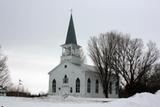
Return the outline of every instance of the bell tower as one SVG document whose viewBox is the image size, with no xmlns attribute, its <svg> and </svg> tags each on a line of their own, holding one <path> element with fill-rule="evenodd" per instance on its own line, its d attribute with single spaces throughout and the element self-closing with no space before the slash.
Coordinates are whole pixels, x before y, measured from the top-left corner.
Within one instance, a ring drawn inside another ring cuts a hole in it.
<svg viewBox="0 0 160 107">
<path fill-rule="evenodd" d="M 81 46 L 80 46 L 77 44 L 76 35 L 75 31 L 74 26 L 72 15 L 72 12 L 71 14 L 68 28 L 67 35 L 66 39 L 65 44 L 61 45 L 62 49 L 62 51 L 61 62 L 66 61 L 70 61 L 72 63 L 77 64 L 81 64 L 80 51 Z"/>
</svg>

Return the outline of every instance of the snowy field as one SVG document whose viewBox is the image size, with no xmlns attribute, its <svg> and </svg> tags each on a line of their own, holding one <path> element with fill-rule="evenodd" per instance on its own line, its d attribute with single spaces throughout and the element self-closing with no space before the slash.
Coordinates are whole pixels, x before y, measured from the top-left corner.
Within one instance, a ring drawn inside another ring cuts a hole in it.
<svg viewBox="0 0 160 107">
<path fill-rule="evenodd" d="M 9 97 L 4 97 L 0 96 L 0 107 L 160 107 L 160 92 L 159 90 L 156 94 L 144 93 L 134 95 L 133 97 L 120 99 L 106 99 L 88 98 L 80 98 L 70 97 L 70 96 L 65 99 L 61 97 L 53 97 L 35 98 L 27 98 Z"/>
</svg>

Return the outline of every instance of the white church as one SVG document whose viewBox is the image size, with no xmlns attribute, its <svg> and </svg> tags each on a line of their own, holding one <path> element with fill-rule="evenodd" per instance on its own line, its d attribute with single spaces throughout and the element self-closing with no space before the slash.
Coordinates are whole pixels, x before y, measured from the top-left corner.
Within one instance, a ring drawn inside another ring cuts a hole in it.
<svg viewBox="0 0 160 107">
<path fill-rule="evenodd" d="M 60 64 L 58 65 L 48 73 L 49 75 L 49 95 L 61 96 L 66 95 L 82 97 L 103 98 L 105 97 L 103 93 L 103 90 L 99 76 L 99 75 L 94 66 L 87 65 L 82 62 L 80 56 L 80 50 L 81 46 L 77 44 L 76 34 L 75 32 L 74 25 L 73 21 L 72 14 L 71 15 L 68 30 L 66 39 L 65 44 L 61 45 L 62 49 L 62 52 Z M 117 83 L 118 83 L 115 77 L 116 76 L 113 76 L 111 81 L 110 82 L 109 90 L 108 94 L 110 94 L 108 96 L 112 98 L 118 97 L 118 87 Z"/>
</svg>

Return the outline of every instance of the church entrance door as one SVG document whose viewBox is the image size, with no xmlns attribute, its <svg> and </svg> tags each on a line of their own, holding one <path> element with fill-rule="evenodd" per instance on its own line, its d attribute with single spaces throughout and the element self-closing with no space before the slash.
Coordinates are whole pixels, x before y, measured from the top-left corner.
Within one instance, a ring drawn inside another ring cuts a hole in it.
<svg viewBox="0 0 160 107">
<path fill-rule="evenodd" d="M 69 95 L 69 85 L 63 85 L 62 88 L 62 95 Z"/>
</svg>

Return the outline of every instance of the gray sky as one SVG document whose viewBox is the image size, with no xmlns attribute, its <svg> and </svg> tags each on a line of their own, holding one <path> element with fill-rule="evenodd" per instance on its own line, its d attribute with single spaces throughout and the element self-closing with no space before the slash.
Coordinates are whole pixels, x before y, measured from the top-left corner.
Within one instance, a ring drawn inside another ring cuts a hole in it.
<svg viewBox="0 0 160 107">
<path fill-rule="evenodd" d="M 86 54 L 87 42 L 90 36 L 94 36 L 108 31 L 113 30 L 119 31 L 125 33 L 130 33 L 132 38 L 138 37 L 142 39 L 146 42 L 151 40 L 157 43 L 158 47 L 160 47 L 160 1 L 158 0 L 0 0 L 0 43 L 2 46 L 4 52 L 8 57 L 8 62 L 7 62 L 11 75 L 11 77 L 14 83 L 17 84 L 20 78 L 23 82 L 24 86 L 28 88 L 28 90 L 35 93 L 40 92 L 47 92 L 48 88 L 48 72 L 61 62 L 60 61 L 61 49 L 60 45 L 64 43 L 66 36 L 70 15 L 70 9 L 73 8 L 73 18 L 75 26 L 78 42 L 83 48 Z"/>
</svg>

